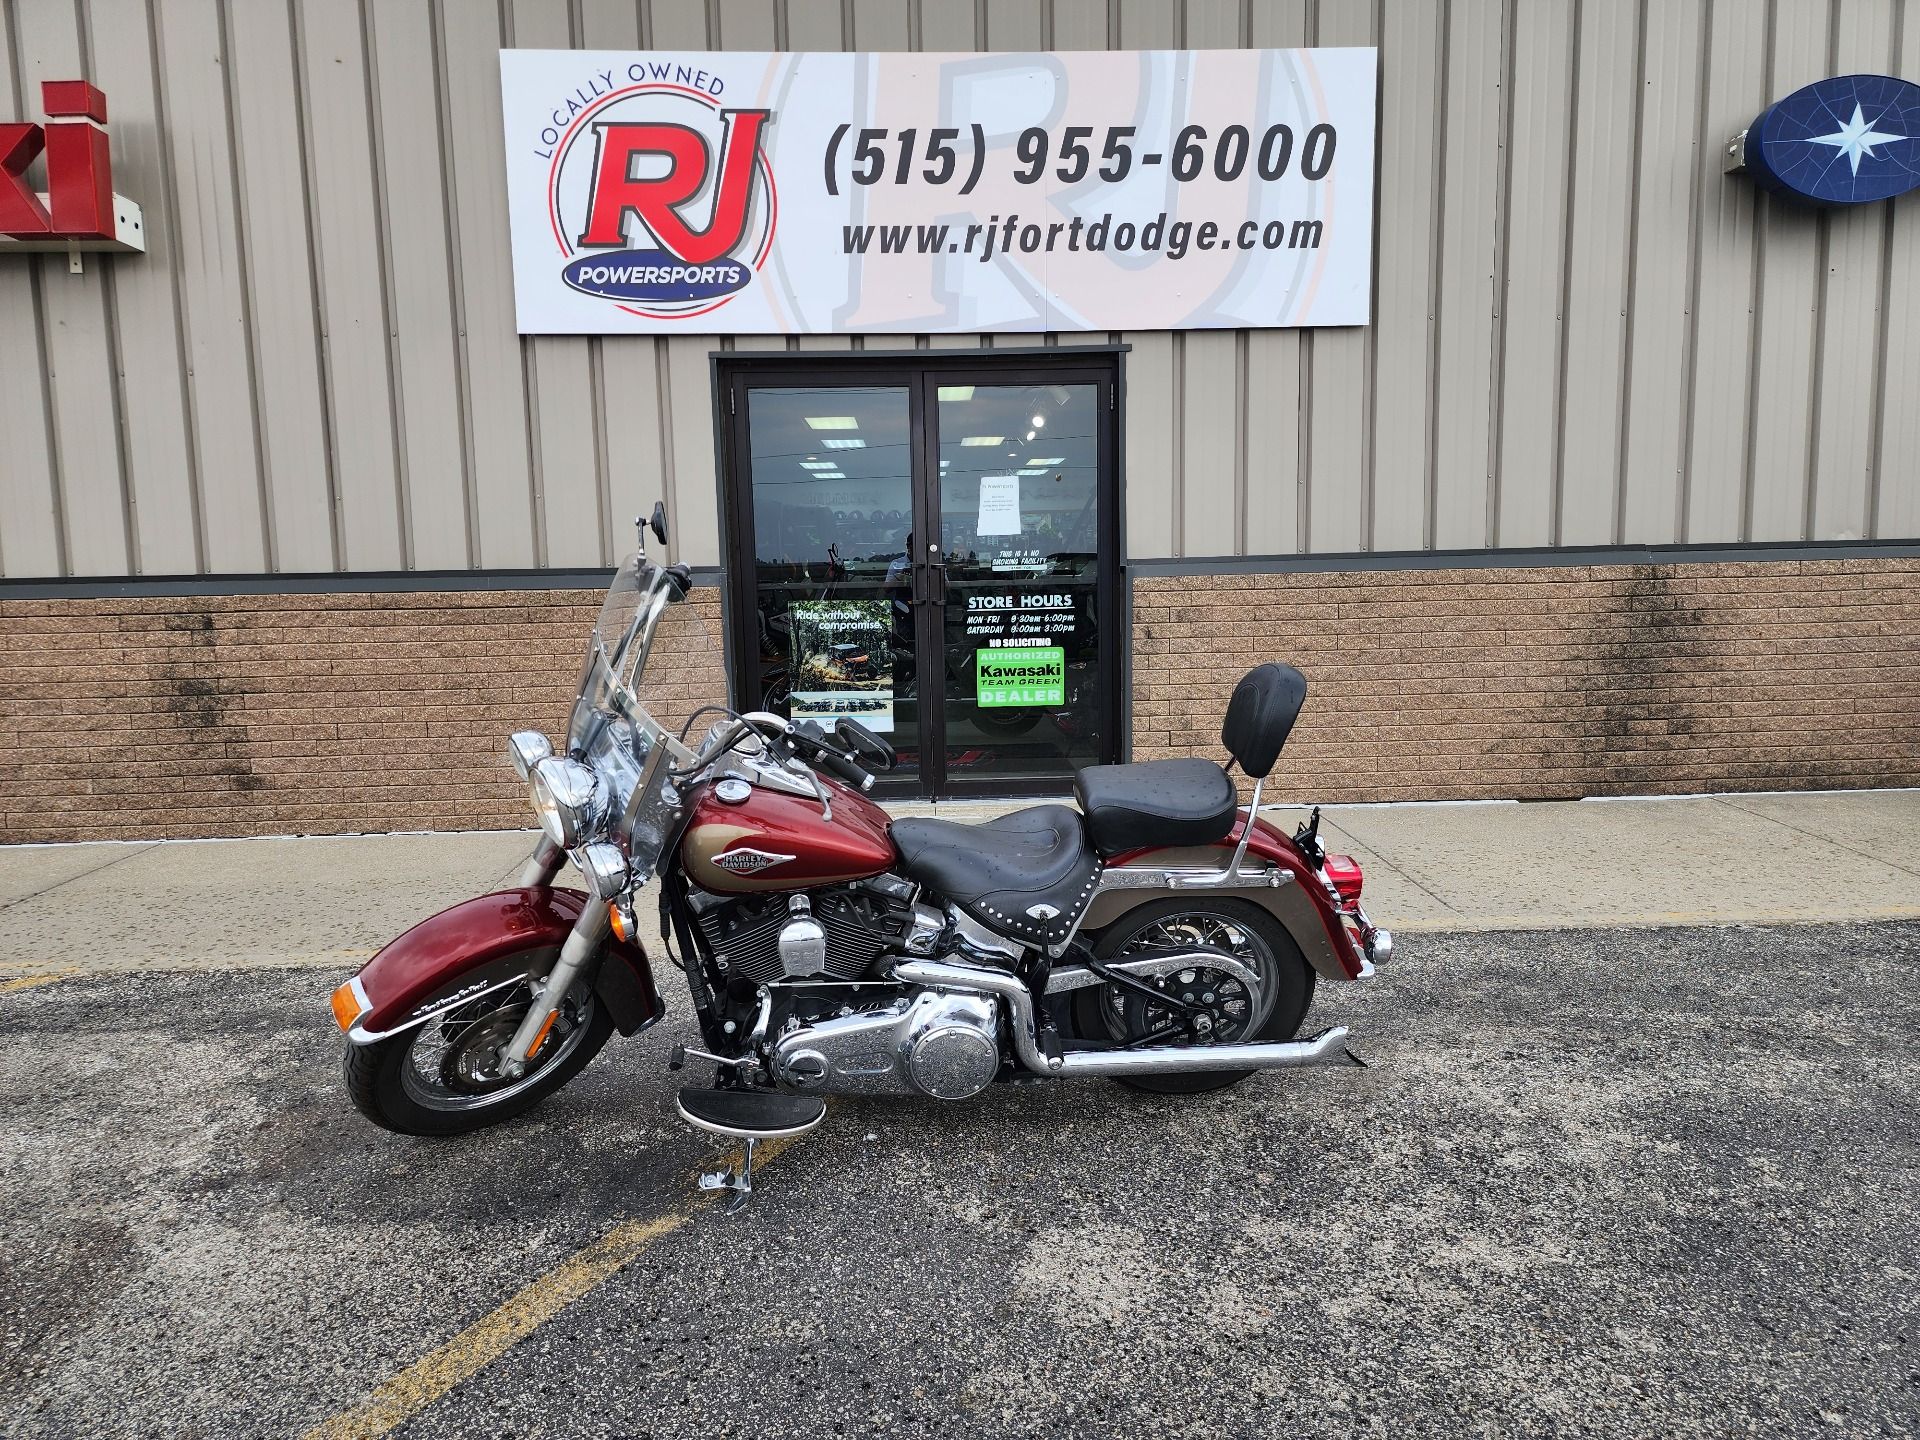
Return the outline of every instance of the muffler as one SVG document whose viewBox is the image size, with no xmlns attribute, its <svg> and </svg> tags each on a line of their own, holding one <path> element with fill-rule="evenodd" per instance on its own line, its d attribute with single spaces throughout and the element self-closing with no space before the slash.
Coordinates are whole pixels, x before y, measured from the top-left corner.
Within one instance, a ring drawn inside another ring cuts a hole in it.
<svg viewBox="0 0 1920 1440">
<path fill-rule="evenodd" d="M 1349 1064 L 1346 1026 L 1336 1026 L 1305 1040 L 1269 1043 L 1230 1044 L 1184 1048 L 1164 1047 L 1136 1050 L 1069 1052 L 1060 1057 L 1058 1067 L 1047 1066 L 1046 1073 L 1067 1077 L 1088 1076 L 1113 1077 L 1160 1074 Z"/>
<path fill-rule="evenodd" d="M 993 994 L 1006 1001 L 1016 1052 L 1023 1065 L 1037 1073 L 1056 1077 L 1085 1076 L 1107 1077 L 1356 1063 L 1347 1050 L 1348 1028 L 1336 1026 L 1306 1040 L 1205 1046 L 1189 1048 L 1163 1047 L 1137 1050 L 1085 1051 L 1049 1056 L 1039 1047 L 1029 989 L 1017 976 L 981 967 L 929 960 L 909 960 L 896 964 L 893 976 L 905 983 Z"/>
</svg>

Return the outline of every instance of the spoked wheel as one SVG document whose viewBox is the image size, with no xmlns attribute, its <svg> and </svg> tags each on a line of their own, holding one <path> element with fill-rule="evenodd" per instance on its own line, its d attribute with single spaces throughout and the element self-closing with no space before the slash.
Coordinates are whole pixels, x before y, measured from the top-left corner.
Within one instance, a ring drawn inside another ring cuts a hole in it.
<svg viewBox="0 0 1920 1440">
<path fill-rule="evenodd" d="M 356 1107 L 376 1124 L 399 1133 L 433 1136 L 467 1133 L 519 1114 L 568 1082 L 606 1042 L 613 1023 L 584 977 L 569 990 L 546 1037 L 522 1076 L 511 1080 L 498 1075 L 498 1064 L 532 1001 L 531 983 L 523 981 L 483 996 L 408 1031 L 365 1046 L 350 1046 L 345 1061 L 346 1085 Z"/>
<path fill-rule="evenodd" d="M 1098 959 L 1109 960 L 1144 951 L 1203 948 L 1229 953 L 1254 975 L 1253 983 L 1225 968 L 1196 965 L 1145 983 L 1156 995 L 1111 984 L 1079 991 L 1074 1006 L 1074 1028 L 1085 1038 L 1130 1048 L 1284 1041 L 1295 1036 L 1313 1000 L 1315 974 L 1284 926 L 1267 911 L 1245 899 L 1172 897 L 1128 912 L 1100 935 L 1093 949 Z M 1253 1069 L 1120 1077 L 1120 1084 L 1156 1093 L 1197 1093 L 1223 1088 L 1254 1073 Z"/>
</svg>

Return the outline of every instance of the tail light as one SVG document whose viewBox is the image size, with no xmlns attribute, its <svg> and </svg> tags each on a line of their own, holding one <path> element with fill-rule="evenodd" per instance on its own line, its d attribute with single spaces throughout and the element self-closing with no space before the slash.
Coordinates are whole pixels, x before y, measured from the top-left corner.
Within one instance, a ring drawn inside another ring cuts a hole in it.
<svg viewBox="0 0 1920 1440">
<path fill-rule="evenodd" d="M 1339 895 L 1344 906 L 1350 907 L 1357 904 L 1361 898 L 1363 883 L 1363 874 L 1360 864 L 1352 857 L 1347 855 L 1329 854 L 1326 858 L 1324 867 L 1327 878 Z"/>
</svg>

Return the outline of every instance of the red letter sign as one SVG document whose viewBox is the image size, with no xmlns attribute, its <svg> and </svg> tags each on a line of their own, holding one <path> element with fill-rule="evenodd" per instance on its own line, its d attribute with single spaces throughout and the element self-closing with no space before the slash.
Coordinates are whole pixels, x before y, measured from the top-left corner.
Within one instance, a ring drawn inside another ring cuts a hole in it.
<svg viewBox="0 0 1920 1440">
<path fill-rule="evenodd" d="M 96 123 L 106 119 L 105 97 L 97 88 L 83 81 L 49 81 L 42 84 L 43 107 L 50 118 L 45 130 L 52 230 L 55 235 L 68 238 L 114 238 L 115 224 L 110 156 L 106 132 Z"/>
<path fill-rule="evenodd" d="M 38 125 L 19 123 L 0 123 L 0 234 L 18 235 L 45 234 L 51 229 L 52 220 L 24 179 L 27 168 L 43 147 L 43 133 Z"/>
<path fill-rule="evenodd" d="M 0 236 L 26 241 L 46 239 L 80 242 L 119 241 L 108 138 L 105 130 L 106 102 L 101 90 L 82 80 L 42 82 L 42 103 L 49 118 L 44 127 L 26 123 L 0 123 Z M 43 148 L 46 152 L 47 202 L 44 206 L 26 179 L 27 169 Z M 137 242 L 123 248 L 142 248 Z"/>
</svg>

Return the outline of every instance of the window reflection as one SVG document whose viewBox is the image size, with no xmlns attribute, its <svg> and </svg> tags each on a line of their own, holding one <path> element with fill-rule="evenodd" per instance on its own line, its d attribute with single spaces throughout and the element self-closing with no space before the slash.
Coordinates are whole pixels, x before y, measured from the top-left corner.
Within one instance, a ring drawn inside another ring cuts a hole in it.
<svg viewBox="0 0 1920 1440">
<path fill-rule="evenodd" d="M 1093 575 L 1098 545 L 1098 389 L 1092 385 L 952 386 L 938 388 L 941 543 L 951 579 Z"/>
<path fill-rule="evenodd" d="M 756 389 L 749 392 L 749 427 L 756 557 L 761 582 L 822 581 L 884 582 L 891 567 L 904 558 L 911 519 L 911 462 L 907 394 L 905 387 L 824 387 L 800 389 Z"/>
</svg>

